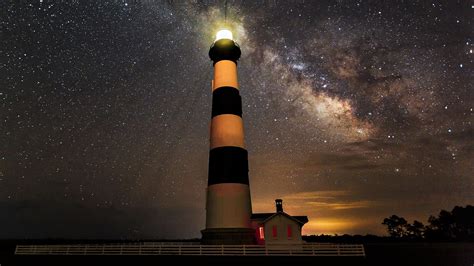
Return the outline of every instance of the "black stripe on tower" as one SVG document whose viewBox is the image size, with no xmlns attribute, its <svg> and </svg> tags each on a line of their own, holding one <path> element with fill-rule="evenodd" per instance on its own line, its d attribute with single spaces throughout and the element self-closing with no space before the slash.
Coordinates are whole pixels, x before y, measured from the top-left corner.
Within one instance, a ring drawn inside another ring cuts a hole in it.
<svg viewBox="0 0 474 266">
<path fill-rule="evenodd" d="M 233 114 L 242 117 L 242 106 L 241 97 L 238 89 L 231 87 L 221 87 L 213 91 L 212 104 L 212 117 L 223 114 Z"/>
<path fill-rule="evenodd" d="M 226 39 L 222 39 L 215 42 L 214 42 L 209 51 L 209 56 L 213 62 L 214 64 L 222 60 L 230 60 L 236 63 L 237 65 L 237 60 L 239 59 L 241 55 L 241 51 L 239 45 L 235 42 L 232 40 Z"/>
<path fill-rule="evenodd" d="M 218 147 L 210 150 L 209 162 L 208 185 L 224 183 L 234 183 L 249 184 L 248 171 L 248 157 L 247 152 L 244 148 L 231 146 L 227 146 L 223 147 Z"/>
</svg>

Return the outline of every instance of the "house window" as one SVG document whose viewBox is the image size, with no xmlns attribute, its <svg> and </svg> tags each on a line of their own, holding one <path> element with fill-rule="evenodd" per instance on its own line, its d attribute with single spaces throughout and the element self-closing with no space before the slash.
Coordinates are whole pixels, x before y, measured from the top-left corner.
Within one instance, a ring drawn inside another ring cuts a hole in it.
<svg viewBox="0 0 474 266">
<path fill-rule="evenodd" d="M 292 236 L 292 229 L 291 225 L 287 225 L 287 234 L 288 238 L 291 238 Z"/>
<path fill-rule="evenodd" d="M 262 227 L 259 227 L 259 238 L 262 240 L 264 240 L 264 227 L 260 226 Z"/>
<path fill-rule="evenodd" d="M 272 233 L 273 237 L 277 237 L 277 226 L 275 225 L 273 225 L 272 229 Z"/>
</svg>

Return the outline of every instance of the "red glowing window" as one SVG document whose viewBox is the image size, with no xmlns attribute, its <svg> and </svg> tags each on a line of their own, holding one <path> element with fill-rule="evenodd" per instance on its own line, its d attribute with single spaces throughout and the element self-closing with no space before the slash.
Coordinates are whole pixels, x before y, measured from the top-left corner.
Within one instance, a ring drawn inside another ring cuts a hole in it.
<svg viewBox="0 0 474 266">
<path fill-rule="evenodd" d="M 272 229 L 272 233 L 273 237 L 277 237 L 277 226 L 275 225 L 273 225 Z"/>
<path fill-rule="evenodd" d="M 288 238 L 291 238 L 292 236 L 292 229 L 291 225 L 288 225 L 287 228 L 287 234 Z"/>
<path fill-rule="evenodd" d="M 264 240 L 264 227 L 259 227 L 259 238 L 262 240 Z"/>
</svg>

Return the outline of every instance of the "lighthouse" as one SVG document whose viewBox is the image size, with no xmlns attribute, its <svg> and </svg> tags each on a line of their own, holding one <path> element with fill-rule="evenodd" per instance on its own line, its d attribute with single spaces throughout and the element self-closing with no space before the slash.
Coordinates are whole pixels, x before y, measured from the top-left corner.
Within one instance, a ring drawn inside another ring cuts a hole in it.
<svg viewBox="0 0 474 266">
<path fill-rule="evenodd" d="M 233 38 L 232 33 L 228 30 L 222 30 L 217 33 L 216 38 L 209 51 L 209 57 L 213 61 L 214 71 L 212 83 L 212 113 L 210 131 L 210 145 L 208 181 L 206 204 L 206 227 L 202 232 L 202 244 L 255 244 L 254 236 L 255 232 L 251 224 L 251 217 L 252 213 L 248 171 L 248 156 L 244 141 L 244 130 L 242 116 L 242 105 L 237 75 L 237 62 L 241 54 L 240 48 Z"/>
</svg>

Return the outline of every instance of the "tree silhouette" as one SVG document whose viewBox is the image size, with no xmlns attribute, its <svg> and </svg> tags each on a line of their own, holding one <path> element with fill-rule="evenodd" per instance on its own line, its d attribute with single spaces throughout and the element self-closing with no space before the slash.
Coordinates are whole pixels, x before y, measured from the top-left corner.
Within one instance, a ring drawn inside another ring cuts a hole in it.
<svg viewBox="0 0 474 266">
<path fill-rule="evenodd" d="M 434 239 L 474 240 L 474 206 L 468 205 L 465 207 L 455 206 L 451 212 L 443 210 L 439 213 L 438 217 L 430 216 L 428 220 L 429 224 L 427 227 L 426 234 L 427 238 Z"/>
<path fill-rule="evenodd" d="M 394 215 L 384 219 L 382 224 L 387 226 L 387 230 L 391 237 L 400 238 L 421 239 L 423 238 L 433 240 L 458 240 L 463 241 L 470 240 L 470 241 L 474 240 L 474 206 L 468 205 L 465 207 L 455 206 L 451 212 L 445 210 L 441 210 L 438 216 L 430 216 L 428 220 L 429 225 L 425 226 L 420 222 L 415 220 L 413 224 L 409 224 L 404 218 Z"/>
<path fill-rule="evenodd" d="M 407 226 L 408 236 L 411 238 L 415 239 L 419 239 L 424 237 L 425 227 L 422 223 L 416 220 L 414 220 L 413 224 L 408 224 Z"/>
<path fill-rule="evenodd" d="M 382 223 L 382 224 L 387 226 L 388 233 L 393 237 L 399 238 L 403 237 L 407 235 L 407 225 L 408 227 L 407 221 L 402 217 L 398 217 L 397 215 L 393 215 L 388 218 L 385 218 Z"/>
</svg>

